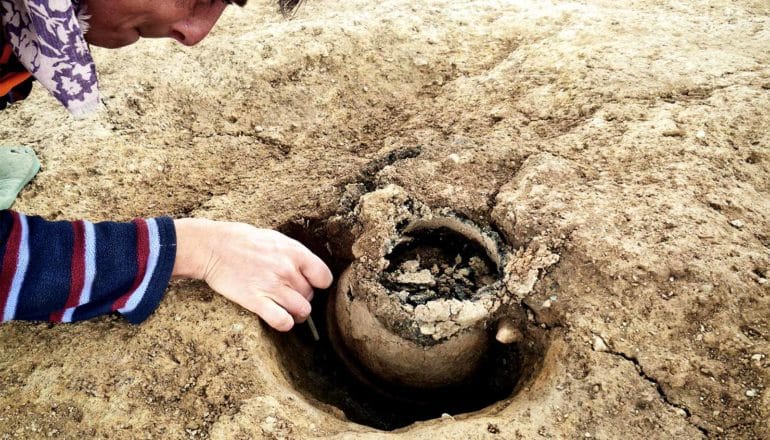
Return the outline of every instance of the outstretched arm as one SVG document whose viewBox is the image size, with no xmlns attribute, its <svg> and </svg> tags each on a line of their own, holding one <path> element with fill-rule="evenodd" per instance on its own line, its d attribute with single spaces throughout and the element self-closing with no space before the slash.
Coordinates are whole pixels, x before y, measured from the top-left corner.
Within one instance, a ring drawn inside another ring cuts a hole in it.
<svg viewBox="0 0 770 440">
<path fill-rule="evenodd" d="M 174 262 L 176 243 L 173 221 L 169 218 L 139 219 L 127 223 L 105 222 L 96 224 L 84 221 L 47 221 L 41 218 L 6 210 L 0 212 L 0 309 L 3 321 L 16 320 L 42 320 L 58 322 L 74 322 L 117 311 L 134 323 L 142 322 L 155 310 L 169 281 Z"/>
<path fill-rule="evenodd" d="M 71 322 L 117 311 L 135 324 L 146 319 L 158 305 L 172 275 L 205 280 L 217 292 L 256 313 L 277 330 L 287 330 L 308 316 L 314 287 L 325 288 L 331 284 L 331 274 L 324 263 L 299 243 L 275 231 L 255 228 L 249 225 L 196 219 L 172 220 L 168 218 L 138 219 L 128 223 L 51 222 L 10 211 L 0 211 L 0 320 L 41 320 Z"/>
</svg>

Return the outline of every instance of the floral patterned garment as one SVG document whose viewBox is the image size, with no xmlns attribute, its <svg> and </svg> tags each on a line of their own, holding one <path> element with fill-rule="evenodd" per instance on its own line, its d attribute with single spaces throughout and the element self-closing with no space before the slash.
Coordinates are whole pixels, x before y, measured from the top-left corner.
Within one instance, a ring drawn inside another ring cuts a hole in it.
<svg viewBox="0 0 770 440">
<path fill-rule="evenodd" d="M 100 103 L 95 65 L 84 37 L 84 24 L 85 12 L 79 7 L 80 0 L 0 0 L 0 22 L 5 43 L 10 45 L 18 62 L 60 102 L 75 116 L 83 116 L 96 109 Z"/>
</svg>

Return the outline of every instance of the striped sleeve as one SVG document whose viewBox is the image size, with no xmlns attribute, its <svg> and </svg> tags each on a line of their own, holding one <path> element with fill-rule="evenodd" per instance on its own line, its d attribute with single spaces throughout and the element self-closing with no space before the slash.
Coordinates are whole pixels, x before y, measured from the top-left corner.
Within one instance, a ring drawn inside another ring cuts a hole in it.
<svg viewBox="0 0 770 440">
<path fill-rule="evenodd" d="M 53 222 L 11 211 L 0 211 L 0 306 L 2 321 L 19 320 L 43 320 L 55 322 L 74 322 L 117 311 L 132 323 L 141 323 L 156 309 L 170 280 L 176 253 L 176 240 L 173 220 L 169 218 L 137 219 L 127 223 L 110 222 L 92 223 L 85 221 L 67 222 L 63 221 Z"/>
</svg>

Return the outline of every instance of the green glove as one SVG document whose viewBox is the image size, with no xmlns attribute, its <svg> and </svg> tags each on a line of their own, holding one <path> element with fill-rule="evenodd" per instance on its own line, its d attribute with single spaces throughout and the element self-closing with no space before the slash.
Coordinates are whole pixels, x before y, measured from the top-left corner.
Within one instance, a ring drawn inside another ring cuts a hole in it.
<svg viewBox="0 0 770 440">
<path fill-rule="evenodd" d="M 0 146 L 0 210 L 10 208 L 22 188 L 33 178 L 40 168 L 40 164 L 34 152 L 31 148 L 21 146 L 15 147 L 10 147 Z"/>
</svg>

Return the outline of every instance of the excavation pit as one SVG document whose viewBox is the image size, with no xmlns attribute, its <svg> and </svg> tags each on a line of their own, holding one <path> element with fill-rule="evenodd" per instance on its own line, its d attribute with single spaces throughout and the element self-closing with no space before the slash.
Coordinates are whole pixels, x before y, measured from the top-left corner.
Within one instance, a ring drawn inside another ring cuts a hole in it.
<svg viewBox="0 0 770 440">
<path fill-rule="evenodd" d="M 334 268 L 336 283 L 329 291 L 315 296 L 312 315 L 322 339 L 315 341 L 305 325 L 288 334 L 271 333 L 282 357 L 283 369 L 291 384 L 322 409 L 356 423 L 383 430 L 399 429 L 418 421 L 478 412 L 494 411 L 506 405 L 539 370 L 546 348 L 546 331 L 530 324 L 519 304 L 506 293 L 503 274 L 509 253 L 499 236 L 447 212 L 433 212 L 397 191 L 363 198 L 352 220 L 337 218 L 285 227 L 281 230 L 307 245 Z M 372 215 L 371 208 L 380 208 L 383 200 L 398 208 L 388 216 Z M 502 327 L 508 332 L 505 343 L 498 342 Z"/>
</svg>

